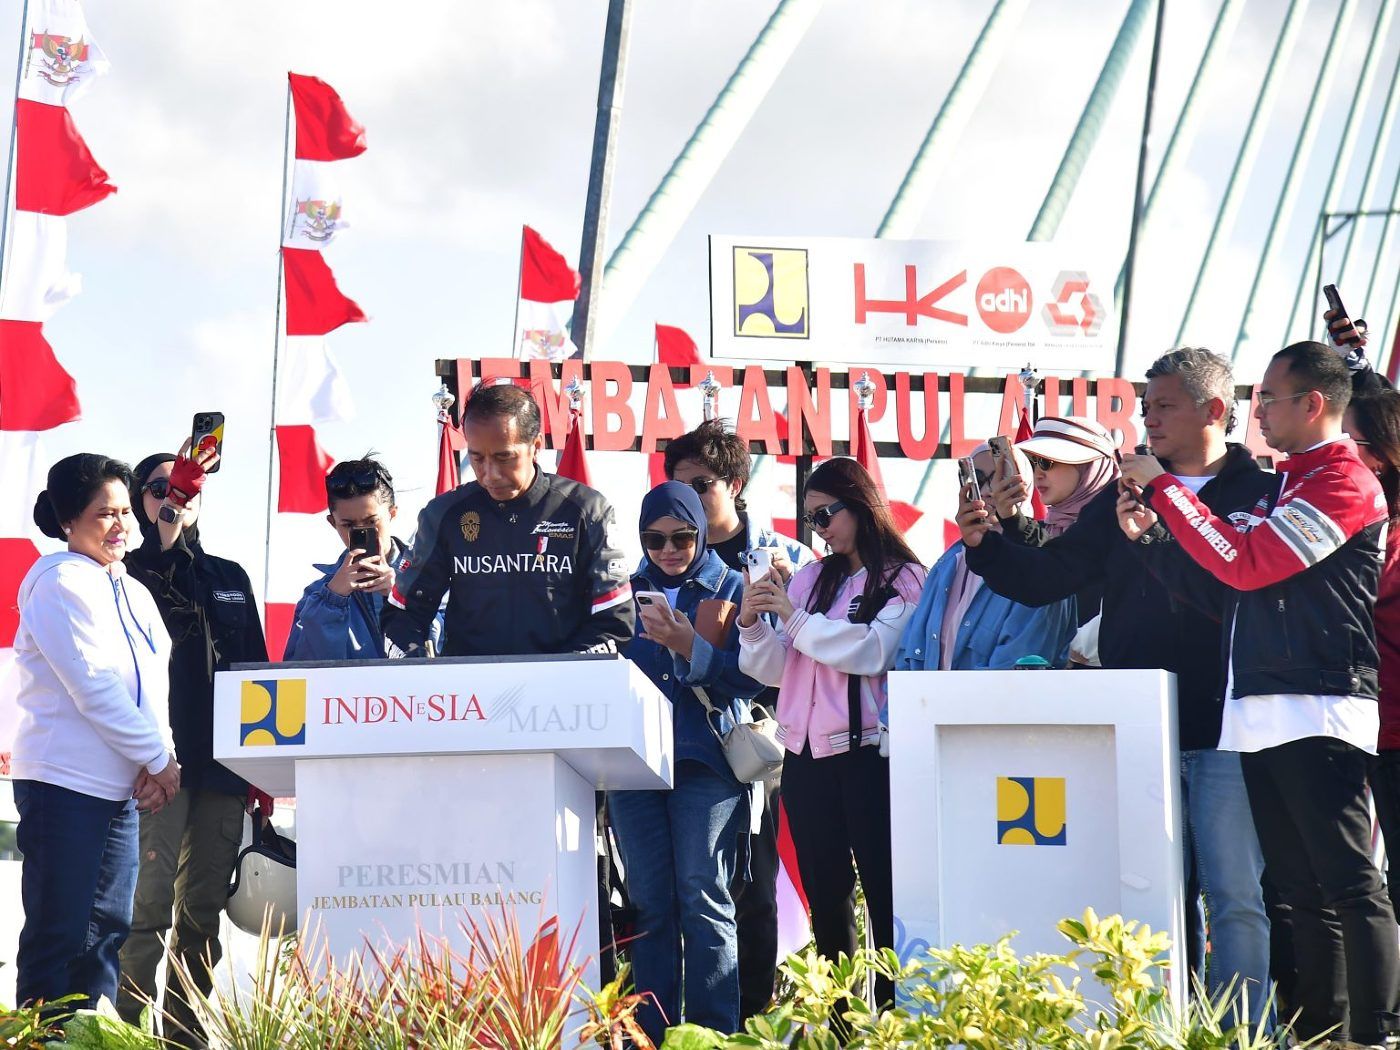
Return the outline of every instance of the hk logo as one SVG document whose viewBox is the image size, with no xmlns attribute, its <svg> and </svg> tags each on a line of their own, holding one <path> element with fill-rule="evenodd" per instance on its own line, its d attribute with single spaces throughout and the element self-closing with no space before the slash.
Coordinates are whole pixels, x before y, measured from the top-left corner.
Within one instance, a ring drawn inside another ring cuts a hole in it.
<svg viewBox="0 0 1400 1050">
<path fill-rule="evenodd" d="M 306 732 L 306 679 L 283 679 L 282 680 L 248 681 L 242 682 L 240 742 L 242 746 L 271 746 L 304 744 Z"/>
<path fill-rule="evenodd" d="M 1062 846 L 1066 844 L 1066 780 L 1062 777 L 997 777 L 997 843 L 1004 845 Z"/>
<path fill-rule="evenodd" d="M 1051 333 L 1057 336 L 1095 336 L 1102 326 L 1104 318 L 1104 307 L 1098 296 L 1090 291 L 1087 273 L 1076 271 L 1062 271 L 1056 278 L 1052 288 L 1053 300 L 1044 306 L 1043 317 Z"/>
<path fill-rule="evenodd" d="M 809 337 L 809 294 L 806 250 L 800 249 L 771 249 L 734 247 L 733 252 L 734 301 L 736 309 L 734 335 L 742 337 L 772 337 L 805 339 Z"/>
</svg>

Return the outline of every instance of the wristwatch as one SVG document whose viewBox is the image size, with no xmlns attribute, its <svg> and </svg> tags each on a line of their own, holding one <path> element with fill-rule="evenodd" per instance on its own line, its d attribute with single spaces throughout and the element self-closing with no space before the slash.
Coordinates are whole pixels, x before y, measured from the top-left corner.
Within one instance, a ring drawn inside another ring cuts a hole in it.
<svg viewBox="0 0 1400 1050">
<path fill-rule="evenodd" d="M 178 521 L 179 513 L 175 507 L 169 504 L 163 504 L 158 511 L 158 516 L 161 521 L 170 524 L 174 524 Z"/>
</svg>

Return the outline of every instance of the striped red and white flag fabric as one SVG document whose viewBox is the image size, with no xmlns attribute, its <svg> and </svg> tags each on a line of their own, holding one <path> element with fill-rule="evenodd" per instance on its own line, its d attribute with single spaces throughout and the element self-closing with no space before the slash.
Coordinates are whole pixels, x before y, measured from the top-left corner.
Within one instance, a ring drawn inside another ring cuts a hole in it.
<svg viewBox="0 0 1400 1050">
<path fill-rule="evenodd" d="M 68 107 L 110 68 L 77 0 L 30 0 L 19 49 L 18 93 L 14 103 L 14 164 L 10 196 L 5 202 L 4 268 L 0 278 L 0 472 L 13 496 L 0 511 L 0 775 L 8 774 L 8 752 L 17 722 L 17 679 L 12 644 L 18 624 L 17 592 L 21 580 L 41 554 L 31 512 L 36 497 L 45 488 L 48 459 L 42 447 L 41 434 L 79 418 L 81 412 L 76 382 L 61 364 L 43 329 L 46 321 L 81 289 L 80 279 L 66 269 L 67 218 L 117 191 L 80 136 Z"/>
<path fill-rule="evenodd" d="M 577 355 L 577 349 L 569 337 L 568 327 L 581 286 L 581 275 L 568 264 L 564 256 L 531 227 L 523 225 L 514 355 L 524 360 L 539 359 L 561 361 Z"/>
<path fill-rule="evenodd" d="M 316 77 L 288 73 L 294 124 L 292 167 L 282 229 L 283 318 L 274 410 L 277 475 L 276 513 L 271 531 L 265 620 L 270 654 L 276 660 L 283 652 L 295 603 L 315 572 L 306 554 L 329 540 L 322 517 L 328 508 L 324 480 L 335 461 L 322 445 L 316 431 L 317 424 L 348 421 L 355 411 L 351 393 L 325 337 L 343 325 L 367 321 L 364 311 L 340 289 L 323 253 L 348 225 L 336 170 L 337 162 L 358 156 L 366 149 L 366 133 L 331 86 Z"/>
</svg>

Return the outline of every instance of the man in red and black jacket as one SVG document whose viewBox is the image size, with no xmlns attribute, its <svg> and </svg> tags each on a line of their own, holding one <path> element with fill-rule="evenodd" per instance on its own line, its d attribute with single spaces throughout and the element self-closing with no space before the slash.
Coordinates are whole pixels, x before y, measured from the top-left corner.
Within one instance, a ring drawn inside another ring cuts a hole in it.
<svg viewBox="0 0 1400 1050">
<path fill-rule="evenodd" d="M 1278 464 L 1279 490 L 1263 498 L 1240 527 L 1215 516 L 1191 491 L 1150 456 L 1126 458 L 1123 478 L 1140 487 L 1150 507 L 1140 508 L 1131 492 L 1124 492 L 1118 507 L 1120 524 L 1162 578 L 1202 602 L 1215 592 L 1226 628 L 1227 678 L 1220 748 L 1238 751 L 1269 879 L 1290 912 L 1297 971 L 1295 1034 L 1380 1046 L 1400 1025 L 1397 1007 L 1400 967 L 1394 914 L 1370 855 L 1370 820 L 1366 797 L 1367 753 L 1374 754 L 1379 724 L 1376 704 L 1378 659 L 1372 619 L 1388 515 L 1382 489 L 1341 429 L 1353 382 L 1344 362 L 1323 343 L 1293 343 L 1274 356 L 1258 389 L 1257 416 L 1267 442 L 1288 457 Z"/>
</svg>

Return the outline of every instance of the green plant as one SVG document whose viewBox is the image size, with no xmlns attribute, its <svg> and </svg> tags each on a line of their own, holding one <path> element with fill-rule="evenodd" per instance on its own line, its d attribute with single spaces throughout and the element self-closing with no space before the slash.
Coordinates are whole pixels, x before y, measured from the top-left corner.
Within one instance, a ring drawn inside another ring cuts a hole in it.
<svg viewBox="0 0 1400 1050">
<path fill-rule="evenodd" d="M 1116 915 L 1101 919 L 1090 909 L 1081 918 L 1062 921 L 1057 928 L 1071 945 L 1064 954 L 1017 954 L 1008 935 L 989 945 L 935 949 L 902 965 L 891 950 L 865 951 L 832 961 L 812 952 L 789 958 L 782 966 L 794 994 L 771 1011 L 749 1020 L 743 1033 L 728 1035 L 687 1024 L 669 1030 L 661 1050 L 819 1050 L 959 1047 L 980 1050 L 1275 1050 L 1282 1034 L 1234 1023 L 1236 1005 L 1227 992 L 1213 1001 L 1199 991 L 1193 1003 L 1178 1011 L 1162 978 L 1167 937 Z M 876 1012 L 856 994 L 871 973 L 898 981 L 904 997 L 898 1007 Z M 1108 1003 L 1089 1002 L 1081 984 L 1083 971 L 1092 975 L 1108 993 Z"/>
<path fill-rule="evenodd" d="M 153 1034 L 150 1008 L 143 1009 L 139 1026 L 128 1024 L 121 1019 L 112 1003 L 104 997 L 98 1003 L 96 1009 L 81 1009 L 63 1025 L 62 1039 L 49 1045 L 52 1050 L 159 1050 L 165 1044 Z"/>
<path fill-rule="evenodd" d="M 60 1034 L 61 1022 L 71 1015 L 63 1008 L 63 1004 L 79 1000 L 81 996 L 76 995 L 50 1003 L 18 1007 L 11 1009 L 0 1008 L 0 1048 L 7 1050 L 36 1050 L 46 1045 L 45 1041 Z"/>
</svg>

